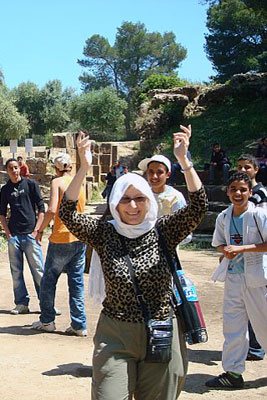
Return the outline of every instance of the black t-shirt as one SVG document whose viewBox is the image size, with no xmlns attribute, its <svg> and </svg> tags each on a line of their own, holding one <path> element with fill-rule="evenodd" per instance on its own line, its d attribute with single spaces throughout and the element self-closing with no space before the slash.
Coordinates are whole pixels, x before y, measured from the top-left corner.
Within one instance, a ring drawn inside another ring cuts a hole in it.
<svg viewBox="0 0 267 400">
<path fill-rule="evenodd" d="M 12 183 L 10 179 L 5 186 L 3 186 L 1 190 L 0 215 L 6 216 L 7 212 L 7 207 L 9 204 L 11 211 L 11 216 L 8 225 L 11 234 L 28 234 L 33 232 L 36 222 L 36 206 L 39 213 L 45 211 L 44 206 L 44 202 L 41 195 L 39 187 L 33 180 L 22 178 L 18 183 Z"/>
</svg>

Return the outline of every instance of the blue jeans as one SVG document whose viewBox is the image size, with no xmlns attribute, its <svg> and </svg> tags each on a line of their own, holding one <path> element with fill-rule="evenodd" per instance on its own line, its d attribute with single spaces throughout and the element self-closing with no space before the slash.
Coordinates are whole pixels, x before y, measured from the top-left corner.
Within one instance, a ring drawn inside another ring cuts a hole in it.
<svg viewBox="0 0 267 400">
<path fill-rule="evenodd" d="M 230 164 L 224 164 L 221 166 L 216 166 L 210 165 L 209 173 L 209 177 L 210 181 L 214 182 L 215 178 L 215 170 L 218 169 L 222 169 L 223 173 L 223 184 L 226 185 L 228 180 L 229 171 L 230 167 Z"/>
<path fill-rule="evenodd" d="M 24 264 L 23 253 L 25 254 L 33 279 L 37 295 L 39 299 L 40 283 L 44 269 L 42 251 L 41 246 L 36 243 L 36 241 L 31 234 L 22 235 L 18 234 L 11 237 L 8 241 L 8 251 L 11 271 L 13 282 L 13 287 L 15 303 L 17 305 L 21 304 L 22 305 L 28 306 L 30 298 L 25 283 L 23 273 Z"/>
<path fill-rule="evenodd" d="M 258 342 L 255 335 L 254 331 L 249 321 L 248 325 L 249 337 L 249 353 L 258 357 L 261 359 L 264 359 L 265 353 L 264 349 L 261 346 Z"/>
<path fill-rule="evenodd" d="M 48 247 L 44 272 L 41 282 L 40 299 L 40 305 L 41 311 L 40 322 L 47 323 L 54 321 L 55 317 L 55 313 L 54 304 L 57 281 L 63 270 L 67 273 L 68 278 L 69 296 L 69 301 L 71 321 L 71 325 L 75 330 L 86 329 L 86 317 L 84 303 L 84 284 L 83 275 L 85 264 L 85 259 L 86 245 L 77 241 L 76 242 L 59 244 L 50 242 Z"/>
</svg>

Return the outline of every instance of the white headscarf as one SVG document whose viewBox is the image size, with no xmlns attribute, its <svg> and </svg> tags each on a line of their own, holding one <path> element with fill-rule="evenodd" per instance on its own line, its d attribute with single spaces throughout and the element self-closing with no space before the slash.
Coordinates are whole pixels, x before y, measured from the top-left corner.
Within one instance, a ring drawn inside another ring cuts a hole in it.
<svg viewBox="0 0 267 400">
<path fill-rule="evenodd" d="M 128 238 L 136 238 L 146 233 L 152 229 L 155 225 L 157 218 L 158 207 L 152 191 L 150 187 L 145 179 L 139 175 L 134 173 L 127 173 L 116 180 L 111 192 L 109 200 L 110 211 L 114 219 L 110 222 L 114 227 L 118 233 Z M 145 217 L 143 222 L 139 224 L 135 225 L 126 224 L 122 221 L 118 212 L 116 208 L 120 200 L 129 187 L 129 186 L 133 186 L 143 194 L 149 200 L 148 205 L 148 209 Z"/>
</svg>

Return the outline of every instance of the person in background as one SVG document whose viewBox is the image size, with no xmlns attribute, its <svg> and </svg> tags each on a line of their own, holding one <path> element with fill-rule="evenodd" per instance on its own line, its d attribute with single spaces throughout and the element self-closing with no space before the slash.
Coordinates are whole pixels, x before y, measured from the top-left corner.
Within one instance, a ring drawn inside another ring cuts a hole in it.
<svg viewBox="0 0 267 400">
<path fill-rule="evenodd" d="M 40 283 L 43 271 L 43 260 L 42 249 L 36 242 L 36 237 L 42 223 L 45 211 L 44 202 L 40 192 L 39 186 L 31 179 L 26 179 L 20 176 L 20 169 L 17 159 L 11 158 L 6 161 L 5 167 L 10 180 L 1 188 L 0 213 L 0 220 L 8 241 L 8 251 L 11 271 L 13 282 L 13 287 L 15 303 L 15 308 L 11 310 L 11 314 L 24 314 L 29 312 L 29 302 L 30 298 L 25 284 L 23 272 L 24 267 L 23 254 L 25 254 L 33 279 L 38 299 L 40 291 Z M 9 222 L 6 221 L 8 204 L 11 212 Z M 38 214 L 36 218 L 36 210 L 38 210 Z"/>
<path fill-rule="evenodd" d="M 107 204 L 109 199 L 110 193 L 114 184 L 116 180 L 115 166 L 112 166 L 107 174 L 105 178 L 106 182 L 106 186 L 103 192 L 102 191 L 102 196 L 103 198 L 107 198 Z"/>
<path fill-rule="evenodd" d="M 136 275 L 145 302 L 151 313 L 151 318 L 158 320 L 165 320 L 169 318 L 172 280 L 170 270 L 154 229 L 157 219 L 157 205 L 153 194 L 147 182 L 139 174 L 129 173 L 116 180 L 111 193 L 109 203 L 111 212 L 114 219 L 110 221 L 98 220 L 84 214 L 78 214 L 76 210 L 76 202 L 80 187 L 92 161 L 89 138 L 80 133 L 77 143 L 81 164 L 80 168 L 67 190 L 61 204 L 59 215 L 68 228 L 81 240 L 92 245 L 96 249 L 101 261 L 106 287 L 106 296 L 94 338 L 94 345 L 92 387 L 91 400 L 112 400 L 136 398 L 151 400 L 176 400 L 183 386 L 179 384 L 179 377 L 184 377 L 184 359 L 180 343 L 185 341 L 178 332 L 178 324 L 173 323 L 173 336 L 172 359 L 168 362 L 151 363 L 145 361 L 147 340 L 145 323 L 141 308 L 137 300 L 125 257 L 125 251 L 120 240 L 124 242 Z M 163 232 L 172 256 L 175 252 L 176 246 L 198 225 L 207 208 L 206 195 L 198 176 L 186 156 L 192 127 L 181 127 L 181 132 L 174 133 L 174 152 L 184 171 L 190 198 L 189 205 L 171 215 L 158 219 L 158 229 Z"/>
<path fill-rule="evenodd" d="M 244 381 L 242 375 L 245 369 L 245 362 L 248 353 L 249 343 L 247 334 L 248 328 L 248 320 L 250 320 L 258 341 L 267 351 L 267 305 L 266 301 L 267 295 L 267 214 L 264 209 L 257 207 L 248 200 L 252 194 L 252 185 L 250 177 L 245 173 L 236 172 L 228 179 L 227 194 L 232 204 L 225 210 L 221 212 L 217 218 L 212 244 L 224 257 L 212 277 L 214 281 L 218 280 L 224 282 L 223 323 L 224 342 L 222 356 L 222 365 L 225 372 L 217 377 L 211 379 L 206 382 L 206 386 L 221 389 L 239 389 L 244 387 Z"/>
<path fill-rule="evenodd" d="M 259 144 L 255 155 L 258 161 L 259 165 L 259 169 L 257 179 L 265 185 L 267 185 L 267 138 L 266 136 L 262 138 Z"/>
<path fill-rule="evenodd" d="M 128 174 L 126 173 L 130 172 L 128 166 L 124 165 L 126 166 L 123 166 L 123 174 Z"/>
<path fill-rule="evenodd" d="M 28 166 L 27 165 L 24 161 L 22 156 L 18 156 L 17 159 L 20 169 L 20 176 L 23 177 L 29 178 L 30 175 Z"/>
<path fill-rule="evenodd" d="M 116 160 L 118 161 L 115 161 L 114 168 L 115 166 L 115 171 L 116 179 L 117 179 L 124 174 L 123 167 L 120 162 L 121 161 Z"/>
<path fill-rule="evenodd" d="M 49 244 L 45 264 L 44 273 L 41 281 L 40 296 L 40 307 L 41 311 L 40 320 L 33 323 L 31 328 L 48 332 L 52 332 L 56 330 L 55 320 L 56 312 L 54 305 L 57 281 L 63 270 L 67 273 L 68 278 L 69 296 L 69 301 L 71 324 L 65 331 L 68 334 L 84 337 L 87 336 L 86 323 L 86 316 L 84 302 L 84 283 L 83 274 L 85 266 L 85 259 L 86 245 L 82 243 L 73 235 L 70 232 L 60 219 L 58 213 L 61 200 L 65 191 L 72 180 L 71 171 L 72 170 L 70 155 L 63 153 L 57 156 L 54 160 L 54 165 L 57 178 L 53 179 L 51 185 L 50 200 L 48 210 L 45 215 L 36 237 L 37 244 L 42 240 L 43 231 L 54 218 L 54 224 L 52 233 L 49 238 Z M 83 188 L 81 188 L 78 198 L 77 208 L 79 212 L 83 212 L 85 205 L 85 194 Z"/>
<path fill-rule="evenodd" d="M 211 156 L 209 171 L 209 184 L 214 184 L 215 180 L 215 170 L 219 170 L 223 172 L 223 184 L 226 185 L 227 183 L 229 171 L 231 164 L 228 157 L 225 152 L 221 147 L 221 145 L 217 142 L 213 144 L 213 148 Z"/>
</svg>

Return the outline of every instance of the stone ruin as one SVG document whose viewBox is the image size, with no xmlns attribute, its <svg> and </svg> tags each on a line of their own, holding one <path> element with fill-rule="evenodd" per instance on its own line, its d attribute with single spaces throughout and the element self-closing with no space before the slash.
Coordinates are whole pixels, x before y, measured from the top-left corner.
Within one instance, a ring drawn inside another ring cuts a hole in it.
<svg viewBox="0 0 267 400">
<path fill-rule="evenodd" d="M 50 183 L 54 176 L 54 172 L 52 164 L 53 159 L 60 153 L 67 153 L 70 155 L 72 163 L 72 173 L 74 176 L 79 167 L 80 162 L 76 144 L 77 133 L 66 132 L 62 133 L 57 133 L 53 134 L 52 147 L 50 150 L 36 150 L 33 157 L 27 157 L 23 154 L 24 159 L 30 171 L 30 178 L 35 180 L 39 185 L 46 204 L 49 201 Z M 86 179 L 86 200 L 90 201 L 92 197 L 93 187 L 97 187 L 100 182 L 105 182 L 105 177 L 108 172 L 117 159 L 118 155 L 118 146 L 110 143 L 99 143 L 93 142 L 92 147 L 92 164 L 88 171 Z M 8 179 L 4 166 L 8 156 L 5 160 L 0 153 L 0 184 L 2 185 L 6 183 Z"/>
</svg>

